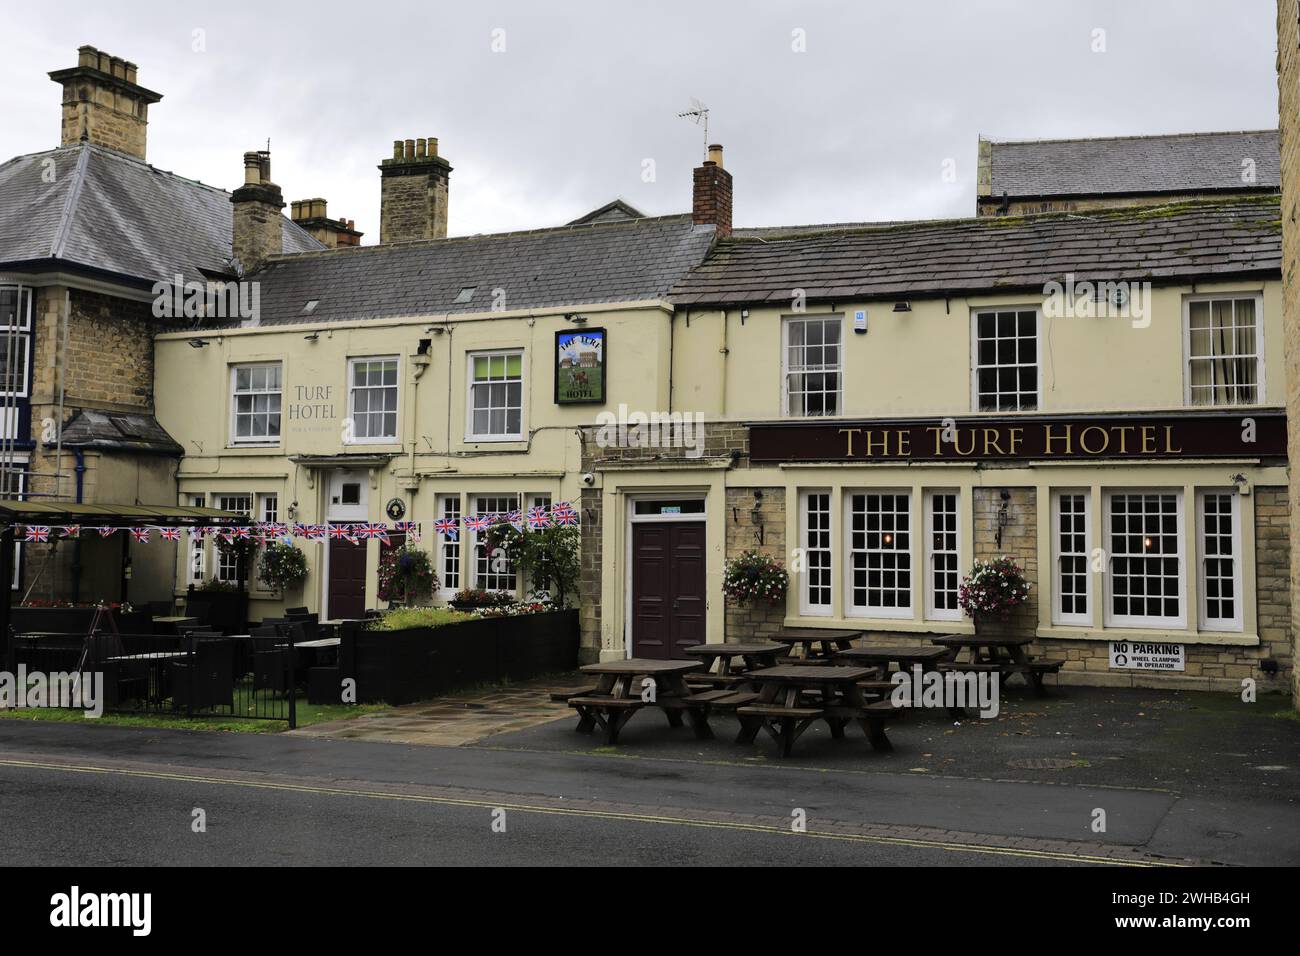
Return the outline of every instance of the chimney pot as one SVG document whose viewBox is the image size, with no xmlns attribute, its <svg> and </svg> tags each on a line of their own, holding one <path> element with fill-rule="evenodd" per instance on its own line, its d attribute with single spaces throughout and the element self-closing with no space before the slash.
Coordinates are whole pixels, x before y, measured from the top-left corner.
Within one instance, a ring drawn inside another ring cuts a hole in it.
<svg viewBox="0 0 1300 956">
<path fill-rule="evenodd" d="M 394 143 L 393 159 L 400 160 L 403 158 L 403 140 L 395 140 Z"/>
<path fill-rule="evenodd" d="M 425 158 L 427 142 L 423 137 L 416 140 L 416 158 Z"/>
<path fill-rule="evenodd" d="M 126 61 L 125 66 L 126 80 L 130 83 L 135 84 L 138 80 L 138 68 L 136 64 Z"/>
<path fill-rule="evenodd" d="M 98 51 L 95 47 L 86 45 L 78 48 L 78 67 L 98 68 Z"/>
<path fill-rule="evenodd" d="M 257 185 L 261 183 L 261 177 L 259 155 L 256 151 L 244 152 L 244 181 L 245 185 Z"/>
<path fill-rule="evenodd" d="M 110 54 L 100 51 L 98 55 L 98 63 L 96 67 L 99 71 L 111 75 L 112 67 Z"/>
<path fill-rule="evenodd" d="M 404 143 L 404 158 L 409 160 L 414 158 L 414 139 L 407 139 Z"/>
<path fill-rule="evenodd" d="M 721 169 L 723 166 L 723 147 L 719 144 L 712 144 L 708 146 L 707 159 Z"/>
<path fill-rule="evenodd" d="M 312 200 L 310 205 L 312 218 L 327 218 L 327 204 L 326 200 L 317 198 Z"/>
<path fill-rule="evenodd" d="M 430 136 L 428 139 L 428 155 L 435 158 L 438 154 L 438 139 Z"/>
</svg>

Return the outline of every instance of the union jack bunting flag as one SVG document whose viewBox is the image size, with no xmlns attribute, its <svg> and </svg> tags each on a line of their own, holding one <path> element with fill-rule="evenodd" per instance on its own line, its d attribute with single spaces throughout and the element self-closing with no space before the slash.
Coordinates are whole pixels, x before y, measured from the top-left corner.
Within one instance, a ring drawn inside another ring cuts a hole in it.
<svg viewBox="0 0 1300 956">
<path fill-rule="evenodd" d="M 464 524 L 467 530 L 474 532 L 482 532 L 487 530 L 493 522 L 494 515 L 476 515 L 464 518 Z"/>
<path fill-rule="evenodd" d="M 353 540 L 351 525 L 347 524 L 330 524 L 328 527 L 328 534 L 331 539 L 348 540 Z"/>
<path fill-rule="evenodd" d="M 386 544 L 391 544 L 387 525 L 380 523 L 370 523 L 358 526 L 361 536 L 370 539 L 377 539 Z"/>
<path fill-rule="evenodd" d="M 59 529 L 65 538 L 71 538 L 78 537 L 81 530 L 80 526 L 63 526 Z"/>
<path fill-rule="evenodd" d="M 417 522 L 411 521 L 400 521 L 395 524 L 395 530 L 405 534 L 414 542 L 418 542 L 420 538 L 419 526 Z"/>
<path fill-rule="evenodd" d="M 111 537 L 116 533 L 118 529 L 114 527 L 102 527 L 97 530 L 102 539 Z"/>
<path fill-rule="evenodd" d="M 171 541 L 178 541 L 180 538 L 180 529 L 172 527 L 161 527 L 158 529 L 161 539 Z"/>
<path fill-rule="evenodd" d="M 146 544 L 150 539 L 150 530 L 147 528 L 131 528 L 130 531 L 134 539 Z"/>
<path fill-rule="evenodd" d="M 310 531 L 307 525 L 300 523 L 294 523 L 292 527 L 292 534 L 296 536 L 306 537 L 310 537 Z"/>
<path fill-rule="evenodd" d="M 233 529 L 234 537 L 240 539 L 250 539 L 253 530 L 250 527 L 242 526 Z"/>
<path fill-rule="evenodd" d="M 574 526 L 579 524 L 579 516 L 577 512 L 572 510 L 568 510 L 558 513 L 553 513 L 554 521 L 561 526 Z"/>
<path fill-rule="evenodd" d="M 327 535 L 327 527 L 324 525 L 314 524 L 307 527 L 307 537 L 310 539 L 324 539 Z"/>
<path fill-rule="evenodd" d="M 505 516 L 505 520 L 514 527 L 517 531 L 524 532 L 524 517 L 522 511 L 512 511 Z"/>
<path fill-rule="evenodd" d="M 528 527 L 533 530 L 538 530 L 550 526 L 552 523 L 551 518 L 547 510 L 544 506 L 536 506 L 529 509 L 527 515 L 527 519 Z"/>
<path fill-rule="evenodd" d="M 28 525 L 25 530 L 25 540 L 32 542 L 48 542 L 50 538 L 50 526 L 34 526 Z"/>
<path fill-rule="evenodd" d="M 458 540 L 459 530 L 459 522 L 457 518 L 445 517 L 436 520 L 434 524 L 435 532 L 453 542 Z"/>
<path fill-rule="evenodd" d="M 552 516 L 557 517 L 561 514 L 566 513 L 576 513 L 570 502 L 565 501 L 554 504 L 551 510 Z"/>
<path fill-rule="evenodd" d="M 263 532 L 269 536 L 274 537 L 282 536 L 289 532 L 286 523 L 269 522 L 262 525 Z"/>
</svg>

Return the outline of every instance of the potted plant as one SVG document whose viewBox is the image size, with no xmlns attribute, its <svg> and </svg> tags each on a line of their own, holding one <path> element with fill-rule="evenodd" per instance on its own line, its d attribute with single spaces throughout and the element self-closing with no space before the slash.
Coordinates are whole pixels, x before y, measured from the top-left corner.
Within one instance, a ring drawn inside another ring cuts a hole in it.
<svg viewBox="0 0 1300 956">
<path fill-rule="evenodd" d="M 294 545 L 280 542 L 272 542 L 267 545 L 260 557 L 258 567 L 258 577 L 269 589 L 282 592 L 290 590 L 300 585 L 307 575 L 306 555 Z"/>
<path fill-rule="evenodd" d="M 969 573 L 963 577 L 958 590 L 958 605 L 974 621 L 977 633 L 992 620 L 1008 621 L 1013 610 L 1026 604 L 1031 586 L 1025 578 L 1022 568 L 1009 555 L 991 559 L 977 559 Z"/>
<path fill-rule="evenodd" d="M 408 542 L 400 547 L 388 550 L 382 555 L 378 575 L 378 597 L 382 600 L 410 607 L 415 600 L 427 600 L 439 584 L 428 553 Z"/>
<path fill-rule="evenodd" d="M 580 531 L 576 526 L 557 525 L 545 528 L 520 530 L 510 524 L 501 524 L 491 527 L 486 535 L 489 549 L 503 549 L 508 557 L 527 577 L 534 593 L 545 592 L 557 609 L 565 609 L 569 595 L 576 592 L 580 571 L 579 551 Z"/>
<path fill-rule="evenodd" d="M 465 587 L 457 592 L 450 602 L 450 606 L 458 610 L 474 610 L 504 606 L 511 604 L 514 600 L 514 596 L 507 592 L 501 591 L 490 591 Z"/>
<path fill-rule="evenodd" d="M 736 557 L 726 561 L 723 583 L 723 590 L 728 600 L 741 605 L 754 601 L 764 601 L 773 605 L 782 604 L 785 600 L 789 584 L 789 574 L 779 560 L 755 550 L 746 550 Z"/>
</svg>

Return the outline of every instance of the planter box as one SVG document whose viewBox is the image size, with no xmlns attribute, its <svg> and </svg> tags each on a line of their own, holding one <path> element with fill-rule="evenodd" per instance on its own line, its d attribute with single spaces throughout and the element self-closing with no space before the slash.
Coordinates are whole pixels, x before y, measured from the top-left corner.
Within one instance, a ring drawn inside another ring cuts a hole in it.
<svg viewBox="0 0 1300 956">
<path fill-rule="evenodd" d="M 10 613 L 10 622 L 16 633 L 35 632 L 59 633 L 87 635 L 97 610 L 93 607 L 59 607 L 53 608 L 31 607 L 13 607 Z M 153 629 L 152 618 L 147 610 L 122 611 L 114 610 L 112 614 L 120 634 L 151 634 Z"/>
<path fill-rule="evenodd" d="M 516 681 L 576 668 L 578 644 L 578 612 L 574 609 L 550 613 L 460 622 L 439 627 L 388 631 L 359 630 L 356 634 L 354 665 L 359 703 L 381 701 L 395 705 L 427 699 L 455 689 L 510 680 Z"/>
</svg>

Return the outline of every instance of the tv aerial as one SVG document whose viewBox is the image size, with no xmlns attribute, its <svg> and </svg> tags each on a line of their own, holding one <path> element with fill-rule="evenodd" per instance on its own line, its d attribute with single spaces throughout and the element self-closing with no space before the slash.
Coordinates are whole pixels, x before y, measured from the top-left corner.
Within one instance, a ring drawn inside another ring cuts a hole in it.
<svg viewBox="0 0 1300 956">
<path fill-rule="evenodd" d="M 677 114 L 678 118 L 685 118 L 698 125 L 702 125 L 703 131 L 704 155 L 707 156 L 709 142 L 708 129 L 708 120 L 709 108 L 701 100 L 691 96 L 691 109 Z"/>
</svg>

